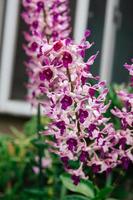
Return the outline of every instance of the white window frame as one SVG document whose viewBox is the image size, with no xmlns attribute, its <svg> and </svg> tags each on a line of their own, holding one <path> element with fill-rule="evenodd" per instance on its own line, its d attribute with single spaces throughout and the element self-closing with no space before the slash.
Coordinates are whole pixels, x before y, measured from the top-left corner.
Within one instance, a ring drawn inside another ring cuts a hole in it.
<svg viewBox="0 0 133 200">
<path fill-rule="evenodd" d="M 24 101 L 14 100 L 10 99 L 11 90 L 14 66 L 13 67 L 14 61 L 14 57 L 16 46 L 16 42 L 18 26 L 18 19 L 20 14 L 19 12 L 20 0 L 7 0 L 6 6 L 6 10 L 4 30 L 3 43 L 1 59 L 0 83 L 0 112 L 4 113 L 8 113 L 18 115 L 31 115 L 31 113 L 36 113 L 31 108 L 30 104 Z M 114 12 L 115 7 L 119 5 L 119 0 L 107 0 L 105 19 L 104 32 L 103 37 L 102 52 L 100 70 L 101 78 L 106 79 L 109 84 L 112 74 L 112 68 L 113 54 L 115 42 L 116 34 L 116 27 L 113 22 Z M 90 0 L 77 0 L 75 19 L 74 34 L 74 38 L 76 42 L 79 42 L 83 36 L 85 30 L 87 26 L 88 16 L 88 12 L 90 4 Z"/>
<path fill-rule="evenodd" d="M 14 59 L 16 47 L 16 43 L 18 27 L 19 11 L 20 1 L 18 0 L 7 0 L 6 4 L 5 15 L 5 19 L 3 37 L 3 42 L 1 54 L 1 59 L 0 78 L 0 112 L 4 113 L 8 113 L 18 115 L 30 115 L 31 113 L 31 107 L 28 102 L 12 100 L 10 98 L 12 86 L 13 73 L 14 69 Z"/>
<path fill-rule="evenodd" d="M 84 34 L 85 29 L 86 30 L 88 20 L 88 16 L 89 12 L 88 14 L 90 4 L 90 0 L 77 0 L 76 8 L 75 17 L 74 32 L 74 38 L 77 43 L 80 42 Z"/>
<path fill-rule="evenodd" d="M 114 54 L 116 38 L 117 28 L 118 30 L 118 25 L 114 20 L 115 17 L 113 17 L 117 14 L 120 2 L 120 0 L 107 0 L 106 10 L 105 15 L 104 29 L 103 38 L 102 50 L 100 68 L 100 74 L 101 80 L 106 80 L 109 85 L 112 79 L 112 74 L 114 58 Z"/>
<path fill-rule="evenodd" d="M 1 47 L 2 33 L 3 23 L 3 19 L 4 15 L 3 17 L 4 13 L 5 1 L 6 0 L 0 0 L 0 47 Z"/>
</svg>

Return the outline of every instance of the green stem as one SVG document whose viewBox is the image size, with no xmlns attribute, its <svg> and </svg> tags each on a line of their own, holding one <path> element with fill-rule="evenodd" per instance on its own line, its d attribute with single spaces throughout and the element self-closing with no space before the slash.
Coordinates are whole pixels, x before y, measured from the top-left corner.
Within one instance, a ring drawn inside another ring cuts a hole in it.
<svg viewBox="0 0 133 200">
<path fill-rule="evenodd" d="M 62 184 L 60 197 L 60 200 L 63 200 L 66 194 L 66 189 L 64 185 Z"/>
<path fill-rule="evenodd" d="M 40 110 L 40 104 L 38 104 L 37 113 L 37 130 L 38 138 L 40 139 L 41 136 L 39 132 L 40 132 L 41 120 L 41 112 L 40 114 L 41 110 L 40 112 L 41 108 Z"/>
<path fill-rule="evenodd" d="M 39 159 L 38 163 L 39 171 L 39 188 L 42 189 L 43 187 L 43 178 L 42 163 L 42 150 L 39 146 L 38 151 L 38 155 Z M 40 130 L 41 124 L 41 111 L 40 104 L 38 104 L 37 115 L 37 132 L 38 140 L 41 140 Z M 42 200 L 41 196 L 39 199 L 40 200 Z"/>
<path fill-rule="evenodd" d="M 112 173 L 110 173 L 107 178 L 106 183 L 106 187 L 108 187 L 112 185 Z"/>
</svg>

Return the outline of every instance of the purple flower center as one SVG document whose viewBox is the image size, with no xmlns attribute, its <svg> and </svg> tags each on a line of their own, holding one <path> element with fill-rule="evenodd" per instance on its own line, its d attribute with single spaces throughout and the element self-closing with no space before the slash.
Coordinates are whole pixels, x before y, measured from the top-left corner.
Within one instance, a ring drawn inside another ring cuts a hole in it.
<svg viewBox="0 0 133 200">
<path fill-rule="evenodd" d="M 130 159 L 129 161 L 128 157 L 124 156 L 126 157 L 122 157 L 121 162 L 122 160 L 122 165 L 125 170 L 127 170 L 130 163 Z"/>
<path fill-rule="evenodd" d="M 35 30 L 38 26 L 38 21 L 34 21 L 32 25 Z"/>
<path fill-rule="evenodd" d="M 36 94 L 35 95 L 35 91 L 34 92 L 33 90 L 32 95 L 34 98 Z"/>
<path fill-rule="evenodd" d="M 85 37 L 89 37 L 91 35 L 91 31 L 90 30 L 86 30 L 85 33 Z"/>
<path fill-rule="evenodd" d="M 86 162 L 89 155 L 88 152 L 84 151 L 82 151 L 82 153 L 80 155 L 80 161 L 82 162 Z"/>
<path fill-rule="evenodd" d="M 130 80 L 130 84 L 133 88 L 133 77 L 131 77 Z"/>
<path fill-rule="evenodd" d="M 66 108 L 72 105 L 72 98 L 66 95 L 65 95 L 61 101 L 62 106 L 60 107 L 64 110 L 68 109 Z"/>
<path fill-rule="evenodd" d="M 71 175 L 73 176 L 71 177 L 74 184 L 74 185 L 78 185 L 80 181 L 80 177 L 75 175 Z"/>
<path fill-rule="evenodd" d="M 130 112 L 131 110 L 131 103 L 128 101 L 126 101 L 125 104 L 127 111 Z"/>
<path fill-rule="evenodd" d="M 56 126 L 60 129 L 61 133 L 61 136 L 63 134 L 66 127 L 65 126 L 65 122 L 63 121 L 58 121 L 57 123 L 56 121 Z"/>
<path fill-rule="evenodd" d="M 92 98 L 95 94 L 96 90 L 92 88 L 89 88 L 89 94 Z"/>
<path fill-rule="evenodd" d="M 64 67 L 68 67 L 69 64 L 72 63 L 72 57 L 70 53 L 65 51 L 63 55 L 63 63 Z"/>
<path fill-rule="evenodd" d="M 40 80 L 43 81 L 46 79 L 47 81 L 51 81 L 49 80 L 53 77 L 53 73 L 51 69 L 49 68 L 47 69 L 46 69 L 39 73 Z"/>
<path fill-rule="evenodd" d="M 43 84 L 45 83 L 41 83 L 39 86 L 39 88 L 42 94 L 44 91 L 45 85 Z"/>
<path fill-rule="evenodd" d="M 83 59 L 85 56 L 85 50 L 81 50 L 80 53 L 80 54 L 82 57 Z"/>
<path fill-rule="evenodd" d="M 107 156 L 106 155 L 102 147 L 99 152 L 99 157 L 103 159 Z"/>
<path fill-rule="evenodd" d="M 79 115 L 80 123 L 84 123 L 85 120 L 88 116 L 88 112 L 81 109 L 79 111 Z"/>
<path fill-rule="evenodd" d="M 55 51 L 58 51 L 63 45 L 61 41 L 59 41 L 55 43 L 53 48 L 54 48 Z"/>
<path fill-rule="evenodd" d="M 116 138 L 114 137 L 112 137 L 110 141 L 112 144 L 116 144 Z"/>
<path fill-rule="evenodd" d="M 92 132 L 96 129 L 96 125 L 94 124 L 90 124 L 90 126 L 88 128 L 88 132 L 90 136 L 92 136 Z"/>
<path fill-rule="evenodd" d="M 53 31 L 52 34 L 53 37 L 58 37 L 58 32 L 57 31 Z"/>
<path fill-rule="evenodd" d="M 68 162 L 69 160 L 70 159 L 66 156 L 62 157 L 61 156 L 61 160 L 66 168 L 69 168 Z"/>
<path fill-rule="evenodd" d="M 87 78 L 83 76 L 81 78 L 82 85 L 85 85 Z"/>
<path fill-rule="evenodd" d="M 92 167 L 93 174 L 94 173 L 98 173 L 99 172 L 101 168 L 100 165 L 93 164 Z"/>
<path fill-rule="evenodd" d="M 37 4 L 38 10 L 39 11 L 44 8 L 44 3 L 41 1 L 40 0 Z"/>
<path fill-rule="evenodd" d="M 77 149 L 77 140 L 73 138 L 69 138 L 67 141 L 68 149 L 73 152 L 74 151 Z"/>
<path fill-rule="evenodd" d="M 126 145 L 126 138 L 124 137 L 120 139 L 119 142 L 120 147 L 121 145 L 122 150 L 124 150 Z"/>
<path fill-rule="evenodd" d="M 34 41 L 31 45 L 30 49 L 31 49 L 34 53 L 38 47 L 38 44 L 35 42 Z"/>
<path fill-rule="evenodd" d="M 54 13 L 53 18 L 55 22 L 57 22 L 59 14 L 58 13 Z"/>
<path fill-rule="evenodd" d="M 107 178 L 108 177 L 112 171 L 112 168 L 107 168 L 106 173 Z"/>
</svg>

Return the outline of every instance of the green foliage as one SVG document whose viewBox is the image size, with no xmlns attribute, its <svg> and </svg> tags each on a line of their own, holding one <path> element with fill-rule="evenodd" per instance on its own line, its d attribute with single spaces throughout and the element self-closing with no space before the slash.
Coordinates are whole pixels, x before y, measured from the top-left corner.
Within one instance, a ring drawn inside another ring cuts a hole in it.
<svg viewBox="0 0 133 200">
<path fill-rule="evenodd" d="M 38 117 L 34 116 L 24 125 L 24 133 L 27 135 L 32 135 L 36 134 L 37 128 L 37 118 Z M 41 124 L 42 124 L 40 128 L 40 130 L 44 130 L 47 126 L 51 120 L 47 117 L 43 116 L 45 117 L 41 117 Z"/>
<path fill-rule="evenodd" d="M 38 198 L 42 196 L 42 199 L 53 200 L 57 197 L 60 192 L 61 188 L 61 184 L 59 179 L 59 175 L 62 171 L 61 166 L 56 156 L 51 155 L 52 163 L 52 167 L 47 169 L 43 169 L 43 185 L 44 185 L 42 190 L 39 189 L 38 174 L 33 173 L 33 167 L 38 165 L 36 164 L 35 159 L 38 154 L 38 148 L 42 148 L 42 156 L 45 156 L 44 150 L 46 146 L 45 144 L 44 137 L 42 137 L 42 140 L 38 140 L 36 136 L 36 118 L 34 117 L 24 126 L 24 133 L 20 132 L 16 128 L 12 127 L 12 135 L 0 134 L 0 161 L 1 159 L 0 166 L 0 199 L 7 200 L 38 200 Z M 44 130 L 44 125 L 46 126 L 50 120 L 46 118 L 42 118 L 43 125 L 42 126 L 42 130 Z"/>
<path fill-rule="evenodd" d="M 70 175 L 66 174 L 62 174 L 64 175 L 61 175 L 61 179 L 66 188 L 72 192 L 77 193 L 79 193 L 74 195 L 69 195 L 63 198 L 65 199 L 62 200 L 73 200 L 71 199 L 78 200 L 109 200 L 110 193 L 112 192 L 114 188 L 110 186 L 102 188 L 103 189 L 98 189 L 91 181 L 87 180 L 81 180 L 79 184 L 77 186 L 73 184 L 72 180 L 71 179 Z M 81 194 L 79 195 L 77 194 Z"/>
<path fill-rule="evenodd" d="M 87 198 L 83 196 L 77 195 L 68 195 L 70 196 L 66 196 L 63 200 L 89 200 L 88 196 Z"/>
<path fill-rule="evenodd" d="M 95 188 L 91 181 L 88 180 L 84 181 L 86 180 L 81 180 L 79 184 L 77 186 L 73 184 L 72 180 L 71 179 L 70 175 L 66 174 L 62 174 L 64 175 L 61 175 L 61 179 L 66 188 L 74 192 L 76 192 L 82 194 L 83 194 L 88 197 L 93 198 L 94 196 L 94 188 Z"/>
<path fill-rule="evenodd" d="M 109 103 L 110 101 L 110 104 L 109 108 L 105 114 L 106 117 L 110 118 L 110 120 L 114 125 L 116 129 L 119 129 L 120 127 L 120 120 L 114 116 L 111 112 L 111 110 L 115 107 L 122 108 L 122 103 L 118 97 L 116 91 L 118 88 L 118 86 L 116 85 L 111 85 L 109 88 L 109 92 L 107 96 L 106 103 Z"/>
<path fill-rule="evenodd" d="M 93 199 L 96 200 L 100 200 L 104 199 L 109 196 L 113 189 L 113 187 L 106 187 L 98 191 L 95 198 Z"/>
</svg>

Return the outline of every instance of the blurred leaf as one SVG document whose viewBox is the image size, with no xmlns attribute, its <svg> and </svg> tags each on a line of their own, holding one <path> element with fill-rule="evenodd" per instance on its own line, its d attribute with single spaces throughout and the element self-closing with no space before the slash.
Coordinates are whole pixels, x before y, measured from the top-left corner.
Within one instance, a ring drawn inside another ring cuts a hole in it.
<svg viewBox="0 0 133 200">
<path fill-rule="evenodd" d="M 63 200 L 92 200 L 90 198 L 78 195 L 71 195 L 64 197 Z"/>
<path fill-rule="evenodd" d="M 94 199 L 95 200 L 102 200 L 109 196 L 110 192 L 111 193 L 113 189 L 113 187 L 106 187 L 100 190 L 99 191 Z"/>
<path fill-rule="evenodd" d="M 47 126 L 51 121 L 51 119 L 46 116 L 43 116 L 41 119 L 42 124 L 45 126 Z"/>
<path fill-rule="evenodd" d="M 24 125 L 24 133 L 27 135 L 32 135 L 36 134 L 37 130 L 37 118 L 38 117 L 34 116 Z M 51 121 L 48 117 L 44 116 L 45 117 L 41 117 L 41 125 L 40 130 L 44 130 L 46 127 Z"/>
<path fill-rule="evenodd" d="M 37 127 L 36 129 L 37 126 L 37 120 L 35 116 L 31 118 L 24 126 L 24 133 L 27 135 L 34 135 L 36 132 Z"/>
<path fill-rule="evenodd" d="M 117 200 L 119 199 L 113 198 L 108 198 L 105 200 Z"/>
<path fill-rule="evenodd" d="M 121 200 L 126 199 L 127 199 L 128 193 L 123 185 L 122 185 L 118 186 L 118 187 L 114 189 L 114 196 L 119 199 Z"/>
<path fill-rule="evenodd" d="M 95 188 L 92 182 L 88 180 L 81 180 L 79 184 L 77 186 L 73 184 L 72 179 L 71 181 L 71 176 L 67 174 L 63 174 L 62 176 L 61 174 L 61 179 L 66 188 L 70 190 L 71 191 L 76 192 L 82 194 L 83 194 L 88 197 L 93 198 L 95 196 L 94 192 L 94 188 Z"/>
<path fill-rule="evenodd" d="M 47 144 L 43 141 L 41 139 L 35 138 L 31 140 L 31 143 L 35 145 L 37 148 L 41 148 L 42 149 L 47 148 Z"/>
<path fill-rule="evenodd" d="M 80 166 L 80 162 L 78 161 L 69 160 L 69 164 L 70 168 L 74 169 L 78 169 Z"/>
<path fill-rule="evenodd" d="M 45 192 L 44 190 L 36 189 L 25 189 L 24 192 L 31 195 L 38 196 L 42 196 L 46 193 Z"/>
</svg>

